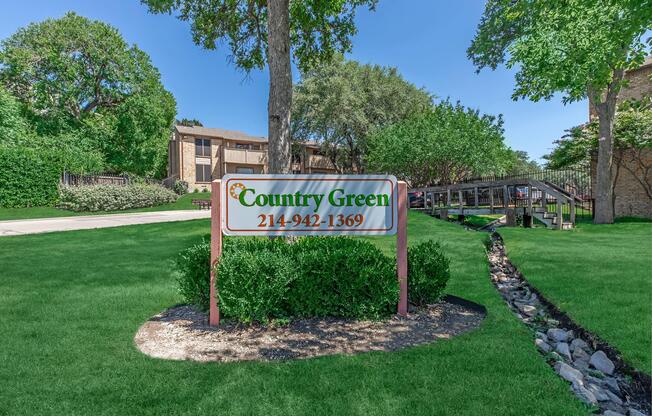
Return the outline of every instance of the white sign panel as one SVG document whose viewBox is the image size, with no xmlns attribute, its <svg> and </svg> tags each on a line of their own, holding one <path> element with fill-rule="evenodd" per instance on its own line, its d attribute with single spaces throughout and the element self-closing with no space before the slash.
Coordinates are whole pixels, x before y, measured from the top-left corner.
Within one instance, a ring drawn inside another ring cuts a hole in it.
<svg viewBox="0 0 652 416">
<path fill-rule="evenodd" d="M 397 181 L 394 176 L 374 175 L 285 175 L 229 174 L 222 178 L 221 212 L 223 233 L 227 235 L 380 235 L 395 234 L 397 226 Z"/>
</svg>

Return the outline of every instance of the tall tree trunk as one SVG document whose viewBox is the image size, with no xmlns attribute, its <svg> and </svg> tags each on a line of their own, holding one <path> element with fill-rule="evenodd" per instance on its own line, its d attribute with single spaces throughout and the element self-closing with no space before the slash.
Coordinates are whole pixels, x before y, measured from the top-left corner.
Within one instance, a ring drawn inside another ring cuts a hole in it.
<svg viewBox="0 0 652 416">
<path fill-rule="evenodd" d="M 612 169 L 613 161 L 613 129 L 616 106 L 619 88 L 624 75 L 624 70 L 619 69 L 614 71 L 612 78 L 605 94 L 599 94 L 593 93 L 593 100 L 599 121 L 599 130 L 598 159 L 596 177 L 596 198 L 594 224 L 610 224 L 614 222 L 613 177 Z"/>
<path fill-rule="evenodd" d="M 270 85 L 268 105 L 268 160 L 269 173 L 291 173 L 290 130 L 292 91 L 292 81 L 290 48 L 289 9 L 289 0 L 267 0 L 268 14 L 268 60 L 270 79 Z"/>
</svg>

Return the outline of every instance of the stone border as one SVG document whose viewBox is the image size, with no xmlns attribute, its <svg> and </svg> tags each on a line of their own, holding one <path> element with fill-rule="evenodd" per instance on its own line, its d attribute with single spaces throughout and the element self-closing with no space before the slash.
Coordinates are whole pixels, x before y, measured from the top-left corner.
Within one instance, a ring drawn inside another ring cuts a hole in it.
<svg viewBox="0 0 652 416">
<path fill-rule="evenodd" d="M 623 361 L 618 350 L 576 323 L 565 313 L 561 311 L 526 281 L 524 277 L 510 261 L 506 255 L 502 238 L 495 231 L 492 235 L 487 254 L 490 265 L 492 281 L 510 308 L 520 320 L 535 332 L 535 346 L 560 376 L 571 383 L 571 389 L 578 398 L 588 405 L 600 408 L 604 415 L 614 416 L 621 415 L 638 416 L 650 414 L 650 376 L 634 369 Z"/>
<path fill-rule="evenodd" d="M 226 322 L 218 327 L 209 327 L 207 314 L 189 305 L 180 305 L 169 309 L 153 317 L 140 327 L 134 338 L 135 344 L 141 352 L 156 358 L 179 360 L 190 360 L 203 362 L 216 361 L 228 362 L 254 360 L 264 361 L 298 359 L 337 354 L 355 354 L 373 351 L 393 351 L 453 337 L 477 328 L 486 316 L 486 310 L 483 306 L 452 296 L 446 296 L 441 302 L 427 307 L 411 310 L 407 317 L 396 316 L 382 321 L 362 321 L 332 318 L 319 318 L 295 320 L 283 326 L 244 325 L 233 322 Z"/>
</svg>

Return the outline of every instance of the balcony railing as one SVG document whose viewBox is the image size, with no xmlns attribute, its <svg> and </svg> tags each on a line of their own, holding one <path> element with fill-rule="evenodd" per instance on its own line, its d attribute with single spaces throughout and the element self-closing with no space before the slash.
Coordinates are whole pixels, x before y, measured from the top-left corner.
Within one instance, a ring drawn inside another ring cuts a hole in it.
<svg viewBox="0 0 652 416">
<path fill-rule="evenodd" d="M 335 167 L 329 158 L 325 156 L 321 155 L 308 155 L 308 166 L 312 168 L 325 169 L 335 169 Z"/>
<path fill-rule="evenodd" d="M 267 152 L 263 150 L 231 149 L 224 148 L 224 161 L 227 163 L 234 163 L 256 165 L 265 165 L 267 158 Z"/>
</svg>

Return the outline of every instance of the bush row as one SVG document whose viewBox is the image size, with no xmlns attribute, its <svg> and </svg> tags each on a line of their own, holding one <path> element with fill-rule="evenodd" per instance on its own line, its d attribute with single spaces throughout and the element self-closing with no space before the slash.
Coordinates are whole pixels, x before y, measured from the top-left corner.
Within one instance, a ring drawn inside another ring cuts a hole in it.
<svg viewBox="0 0 652 416">
<path fill-rule="evenodd" d="M 50 205 L 57 201 L 58 194 L 58 185 L 60 177 L 60 162 L 54 153 L 43 150 L 11 146 L 0 146 L 0 195 L 0 207 L 21 207 Z"/>
<path fill-rule="evenodd" d="M 146 207 L 175 202 L 178 196 L 172 191 L 161 186 L 135 183 L 127 185 L 94 185 L 74 187 L 65 186 L 60 189 L 59 207 L 75 211 L 110 211 Z"/>
<path fill-rule="evenodd" d="M 398 288 L 394 260 L 386 256 L 373 244 L 364 240 L 342 237 L 307 237 L 288 244 L 284 239 L 226 238 L 218 271 L 218 290 L 221 315 L 248 323 L 256 321 L 265 322 L 275 318 L 316 317 L 328 316 L 375 319 L 393 314 L 398 300 Z M 432 303 L 439 300 L 449 276 L 448 261 L 437 243 L 427 242 L 409 251 L 409 285 L 410 301 L 417 304 Z M 209 300 L 209 268 L 210 247 L 208 242 L 203 242 L 182 252 L 177 261 L 178 287 L 185 301 L 207 309 Z"/>
</svg>

